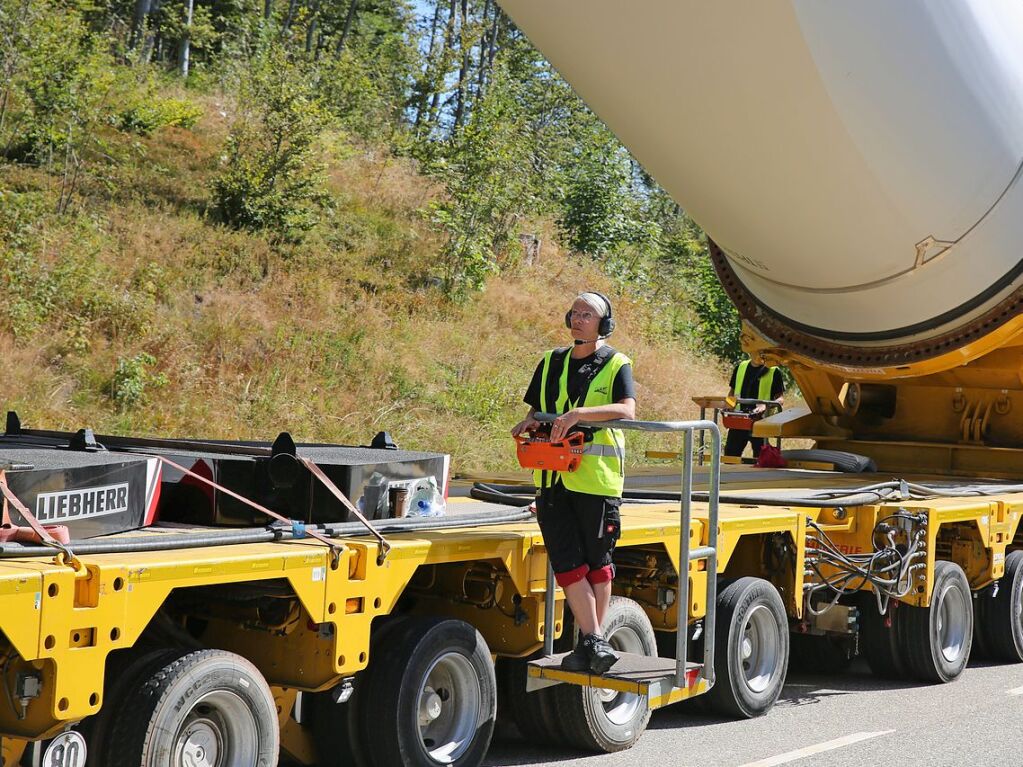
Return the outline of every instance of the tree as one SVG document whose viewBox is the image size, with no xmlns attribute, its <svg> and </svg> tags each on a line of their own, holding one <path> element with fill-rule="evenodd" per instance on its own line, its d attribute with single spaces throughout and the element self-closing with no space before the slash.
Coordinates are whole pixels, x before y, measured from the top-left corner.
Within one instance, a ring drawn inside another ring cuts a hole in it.
<svg viewBox="0 0 1023 767">
<path fill-rule="evenodd" d="M 595 256 L 602 256 L 615 251 L 627 244 L 639 244 L 656 236 L 656 225 L 645 220 L 639 203 L 631 191 L 631 167 L 629 158 L 624 149 L 608 130 L 593 119 L 591 123 L 591 139 L 579 145 L 567 173 L 568 178 L 562 204 L 562 213 L 558 220 L 559 229 L 572 249 Z"/>
<path fill-rule="evenodd" d="M 428 169 L 446 182 L 447 198 L 431 205 L 431 220 L 449 235 L 441 253 L 446 291 L 456 299 L 482 287 L 487 275 L 496 269 L 498 256 L 505 251 L 513 236 L 515 223 L 521 212 L 530 208 L 528 176 L 529 172 L 527 139 L 522 115 L 515 97 L 516 84 L 504 73 L 497 69 L 490 89 L 465 124 L 456 132 L 439 158 Z"/>
<path fill-rule="evenodd" d="M 12 132 L 5 144 L 5 154 L 18 156 L 57 172 L 60 181 L 56 211 L 62 214 L 68 210 L 87 164 L 101 147 L 99 128 L 108 119 L 109 107 L 104 98 L 113 81 L 113 73 L 97 39 L 90 34 L 80 14 L 72 8 L 57 8 L 36 0 L 21 3 L 16 12 L 22 14 L 22 22 L 12 18 L 13 3 L 5 0 L 3 15 L 14 24 L 4 33 L 3 60 L 0 64 L 8 74 L 0 101 L 0 126 L 6 121 L 11 93 L 17 90 L 21 105 L 13 125 L 6 126 Z"/>
<path fill-rule="evenodd" d="M 707 254 L 705 253 L 693 259 L 686 270 L 689 278 L 691 303 L 697 317 L 696 332 L 700 346 L 722 359 L 731 362 L 739 361 L 743 355 L 740 339 L 741 321 L 737 311 L 724 290 Z"/>
<path fill-rule="evenodd" d="M 325 124 L 326 116 L 316 98 L 308 71 L 301 63 L 290 59 L 281 45 L 273 45 L 251 63 L 250 75 L 242 86 L 240 95 L 241 113 L 232 127 L 222 156 L 221 170 L 212 183 L 214 203 L 223 220 L 235 227 L 270 230 L 279 238 L 296 238 L 315 224 L 317 207 L 322 198 L 322 165 L 315 157 L 315 144 Z"/>
</svg>

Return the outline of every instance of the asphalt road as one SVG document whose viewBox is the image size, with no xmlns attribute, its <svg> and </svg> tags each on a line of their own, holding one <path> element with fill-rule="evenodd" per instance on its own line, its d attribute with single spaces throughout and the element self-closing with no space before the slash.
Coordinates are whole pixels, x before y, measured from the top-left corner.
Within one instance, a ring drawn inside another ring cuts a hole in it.
<svg viewBox="0 0 1023 767">
<path fill-rule="evenodd" d="M 676 705 L 654 713 L 646 732 L 632 749 L 621 753 L 597 755 L 530 745 L 512 739 L 495 741 L 485 763 L 491 767 L 511 767 L 515 765 L 548 765 L 560 767 L 677 767 L 681 765 L 735 767 L 773 767 L 777 765 L 827 765 L 831 767 L 862 767 L 866 765 L 926 765 L 930 767 L 954 767 L 991 764 L 1012 765 L 1023 763 L 1023 665 L 972 664 L 956 682 L 943 686 L 879 680 L 858 664 L 841 676 L 792 673 L 775 709 L 762 718 L 746 721 L 723 720 Z"/>
</svg>

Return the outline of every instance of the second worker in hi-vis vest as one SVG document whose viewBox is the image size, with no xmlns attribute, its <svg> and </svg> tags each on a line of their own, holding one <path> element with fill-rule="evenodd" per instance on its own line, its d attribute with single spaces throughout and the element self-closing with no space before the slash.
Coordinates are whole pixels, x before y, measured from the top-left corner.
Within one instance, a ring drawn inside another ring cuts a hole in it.
<svg viewBox="0 0 1023 767">
<path fill-rule="evenodd" d="M 535 471 L 538 521 L 558 584 L 563 590 L 581 635 L 578 643 L 562 664 L 563 669 L 604 674 L 619 659 L 600 631 L 610 600 L 614 570 L 612 554 L 620 533 L 620 507 L 624 483 L 624 434 L 618 429 L 579 427 L 580 419 L 591 422 L 635 418 L 635 392 L 630 359 L 604 342 L 616 327 L 609 298 L 600 293 L 584 292 L 575 299 L 564 320 L 574 339 L 573 346 L 548 351 L 538 365 L 523 401 L 531 407 L 525 419 L 512 429 L 513 436 L 542 428 L 533 416 L 536 412 L 559 413 L 551 427 L 550 441 L 559 441 L 573 431 L 582 430 L 587 437 L 580 466 L 573 472 Z"/>
</svg>

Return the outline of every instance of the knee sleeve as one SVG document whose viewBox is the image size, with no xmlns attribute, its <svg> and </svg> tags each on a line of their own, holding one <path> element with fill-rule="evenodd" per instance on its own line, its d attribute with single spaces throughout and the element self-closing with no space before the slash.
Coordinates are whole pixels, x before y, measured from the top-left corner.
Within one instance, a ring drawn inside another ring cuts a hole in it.
<svg viewBox="0 0 1023 767">
<path fill-rule="evenodd" d="M 555 579 L 558 585 L 563 588 L 574 584 L 586 578 L 590 571 L 588 566 L 584 564 L 566 572 L 559 573 L 555 573 Z"/>
</svg>

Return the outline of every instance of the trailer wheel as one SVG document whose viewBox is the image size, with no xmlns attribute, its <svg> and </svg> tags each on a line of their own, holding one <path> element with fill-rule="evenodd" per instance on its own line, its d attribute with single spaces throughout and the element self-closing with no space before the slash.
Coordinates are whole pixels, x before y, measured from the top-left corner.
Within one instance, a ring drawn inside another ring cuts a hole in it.
<svg viewBox="0 0 1023 767">
<path fill-rule="evenodd" d="M 380 625 L 374 625 L 371 634 L 368 667 L 356 675 L 351 696 L 345 703 L 336 703 L 330 691 L 311 695 L 312 730 L 317 752 L 317 767 L 366 767 L 369 762 L 366 752 L 374 724 L 367 715 L 367 691 L 373 689 L 382 664 L 377 662 L 378 656 L 385 654 L 388 638 L 409 619 L 403 616 L 381 618 Z"/>
<path fill-rule="evenodd" d="M 527 659 L 507 658 L 499 659 L 496 665 L 497 682 L 500 694 L 498 713 L 498 720 L 510 720 L 524 740 L 531 743 L 548 744 L 557 742 L 555 730 L 558 718 L 555 712 L 554 689 L 550 687 L 527 692 L 528 661 L 537 655 Z M 501 706 L 506 707 L 502 712 Z"/>
<path fill-rule="evenodd" d="M 496 718 L 496 679 L 488 645 L 476 629 L 461 620 L 420 618 L 409 618 L 389 639 L 376 659 L 377 667 L 362 704 L 373 738 L 372 748 L 367 749 L 366 758 L 377 767 L 402 764 L 411 767 L 430 767 L 441 764 L 470 767 L 481 763 L 489 746 Z"/>
<path fill-rule="evenodd" d="M 934 569 L 934 581 L 930 606 L 925 609 L 903 605 L 899 608 L 900 616 L 899 636 L 908 671 L 918 680 L 933 682 L 948 682 L 957 678 L 966 667 L 970 653 L 973 631 L 973 615 L 971 591 L 965 573 L 956 563 L 945 561 L 936 561 Z"/>
<path fill-rule="evenodd" d="M 906 676 L 904 653 L 899 640 L 899 623 L 902 607 L 901 603 L 894 601 L 890 603 L 887 615 L 879 614 L 873 594 L 866 593 L 861 604 L 861 621 L 859 649 L 866 659 L 869 667 L 874 675 L 882 679 L 900 679 Z"/>
<path fill-rule="evenodd" d="M 987 589 L 976 601 L 975 628 L 975 638 L 980 640 L 987 655 L 993 659 L 1009 662 L 1023 662 L 1023 549 L 1007 553 L 1003 576 L 996 596 L 990 597 L 991 590 Z"/>
<path fill-rule="evenodd" d="M 270 690 L 259 671 L 243 657 L 221 650 L 202 650 L 187 654 L 157 669 L 139 686 L 125 696 L 110 733 L 109 757 L 104 767 L 270 767 L 277 764 L 279 753 L 279 733 L 276 707 Z"/>
<path fill-rule="evenodd" d="M 788 621 L 783 602 L 775 587 L 767 581 L 752 577 L 742 577 L 733 582 L 719 592 L 717 608 L 718 625 L 715 640 L 715 666 L 716 682 L 707 695 L 709 706 L 718 713 L 739 718 L 750 718 L 764 714 L 774 705 L 783 687 L 787 670 L 789 650 Z"/>
<path fill-rule="evenodd" d="M 556 737 L 560 742 L 588 750 L 602 752 L 617 752 L 631 747 L 645 730 L 650 717 L 650 710 L 645 696 L 604 689 L 564 684 L 551 688 L 559 720 L 554 723 Z M 603 625 L 604 636 L 617 651 L 650 656 L 657 656 L 657 639 L 649 619 L 642 607 L 633 600 L 613 595 Z"/>
<path fill-rule="evenodd" d="M 78 729 L 86 739 L 88 745 L 87 766 L 92 767 L 104 767 L 113 759 L 111 750 L 117 746 L 110 746 L 109 733 L 116 718 L 116 714 L 126 694 L 140 686 L 157 670 L 184 654 L 185 650 L 164 648 L 156 649 L 133 648 L 129 650 L 116 651 L 108 656 L 103 706 L 98 714 L 83 721 Z"/>
</svg>

